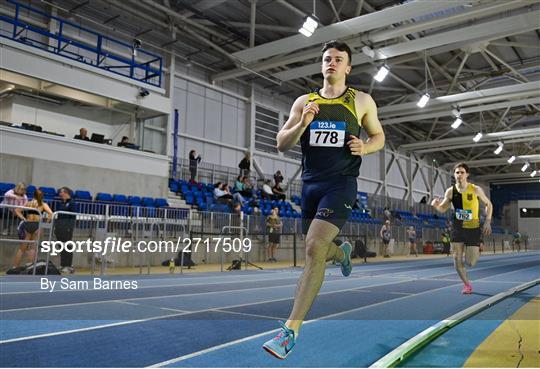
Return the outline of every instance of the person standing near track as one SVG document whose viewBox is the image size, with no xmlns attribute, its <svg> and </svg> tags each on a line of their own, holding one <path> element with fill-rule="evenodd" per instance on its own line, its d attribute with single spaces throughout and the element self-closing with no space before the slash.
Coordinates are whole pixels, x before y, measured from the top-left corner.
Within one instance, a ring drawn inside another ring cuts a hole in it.
<svg viewBox="0 0 540 369">
<path fill-rule="evenodd" d="M 338 247 L 333 241 L 349 217 L 357 195 L 357 182 L 362 156 L 381 150 L 384 146 L 385 136 L 377 115 L 377 107 L 371 96 L 346 86 L 346 77 L 351 71 L 351 50 L 345 43 L 334 41 L 324 44 L 321 70 L 324 78 L 323 88 L 315 92 L 303 95 L 296 99 L 291 109 L 290 117 L 277 135 L 278 150 L 283 152 L 293 148 L 300 140 L 302 151 L 303 179 L 302 200 L 302 224 L 303 232 L 306 236 L 306 259 L 303 273 L 299 281 L 293 307 L 288 320 L 281 327 L 281 331 L 277 336 L 263 344 L 264 349 L 278 358 L 283 359 L 287 356 L 297 341 L 300 328 L 320 289 L 323 281 L 326 261 L 334 260 L 340 262 L 342 274 L 346 277 L 350 275 L 352 268 L 351 256 L 352 246 L 346 241 Z M 369 137 L 366 142 L 359 138 L 362 126 Z"/>
<path fill-rule="evenodd" d="M 44 202 L 44 195 L 42 191 L 38 189 L 35 190 L 33 199 L 24 204 L 24 207 L 36 209 L 36 211 L 28 210 L 24 210 L 16 207 L 15 212 L 18 218 L 22 220 L 19 226 L 20 238 L 26 241 L 19 246 L 13 261 L 13 268 L 18 267 L 25 252 L 27 252 L 27 258 L 28 262 L 32 263 L 35 261 L 35 257 L 37 250 L 37 245 L 34 245 L 28 241 L 35 241 L 41 231 L 39 228 L 41 216 L 44 212 L 47 216 L 46 221 L 50 222 L 53 214 L 48 204 Z"/>
<path fill-rule="evenodd" d="M 383 254 L 385 258 L 389 258 L 390 256 L 390 244 L 392 236 L 391 231 L 391 224 L 390 220 L 386 220 L 381 228 L 379 232 L 379 234 L 383 243 Z"/>
<path fill-rule="evenodd" d="M 413 252 L 417 258 L 418 257 L 417 244 L 417 235 L 414 226 L 410 226 L 407 231 L 407 234 L 409 242 L 409 254 L 410 256 Z"/>
<path fill-rule="evenodd" d="M 278 262 L 275 258 L 275 253 L 278 246 L 279 246 L 281 233 L 282 224 L 281 220 L 279 216 L 279 209 L 276 205 L 272 210 L 271 214 L 266 218 L 266 223 L 268 231 L 268 262 Z"/>
<path fill-rule="evenodd" d="M 437 197 L 432 201 L 431 206 L 441 213 L 445 212 L 449 208 L 451 203 L 454 209 L 453 224 L 451 236 L 451 243 L 456 271 L 464 284 L 462 291 L 463 294 L 471 294 L 473 290 L 467 275 L 467 271 L 463 263 L 463 256 L 465 256 L 465 265 L 471 267 L 475 266 L 479 258 L 480 253 L 479 248 L 482 232 L 480 225 L 479 210 L 481 201 L 486 207 L 486 216 L 483 228 L 483 234 L 487 235 L 491 234 L 491 223 L 493 206 L 491 202 L 480 187 L 468 182 L 469 172 L 469 167 L 464 163 L 458 163 L 453 167 L 456 184 L 446 190 L 444 199 L 442 201 Z"/>
</svg>

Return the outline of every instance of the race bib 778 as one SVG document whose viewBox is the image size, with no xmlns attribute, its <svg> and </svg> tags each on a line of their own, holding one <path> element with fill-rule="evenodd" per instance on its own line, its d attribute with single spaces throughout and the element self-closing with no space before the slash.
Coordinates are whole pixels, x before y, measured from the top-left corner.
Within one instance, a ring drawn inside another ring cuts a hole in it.
<svg viewBox="0 0 540 369">
<path fill-rule="evenodd" d="M 344 145 L 346 122 L 330 121 L 313 121 L 310 125 L 309 129 L 310 141 L 310 146 L 331 147 L 343 147 Z"/>
</svg>

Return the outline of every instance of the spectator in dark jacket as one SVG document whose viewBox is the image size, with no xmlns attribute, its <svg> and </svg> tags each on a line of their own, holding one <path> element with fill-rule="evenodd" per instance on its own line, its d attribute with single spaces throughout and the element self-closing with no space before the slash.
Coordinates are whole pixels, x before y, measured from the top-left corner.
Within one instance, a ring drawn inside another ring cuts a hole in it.
<svg viewBox="0 0 540 369">
<path fill-rule="evenodd" d="M 249 177 L 251 165 L 250 154 L 251 153 L 247 152 L 246 151 L 245 156 L 240 162 L 238 166 L 239 166 L 240 170 L 240 175 L 248 176 Z"/>
<path fill-rule="evenodd" d="M 278 170 L 274 175 L 274 181 L 275 185 L 278 185 L 282 183 L 284 179 L 284 178 L 280 170 Z"/>
<path fill-rule="evenodd" d="M 191 150 L 189 154 L 189 161 L 190 181 L 194 182 L 197 175 L 197 171 L 198 165 L 199 164 L 201 160 L 201 156 L 199 154 L 198 157 L 195 150 Z"/>
<path fill-rule="evenodd" d="M 71 214 L 58 214 L 57 218 L 54 222 L 54 233 L 58 241 L 65 242 L 72 240 L 76 220 L 76 216 Z M 62 200 L 62 202 L 57 205 L 56 210 L 57 211 L 76 213 L 77 211 L 75 202 L 71 199 L 72 191 L 67 187 L 62 187 L 59 191 L 59 195 Z M 65 250 L 62 250 L 60 254 L 61 262 L 60 261 L 62 273 L 74 273 L 73 262 L 73 253 Z"/>
</svg>

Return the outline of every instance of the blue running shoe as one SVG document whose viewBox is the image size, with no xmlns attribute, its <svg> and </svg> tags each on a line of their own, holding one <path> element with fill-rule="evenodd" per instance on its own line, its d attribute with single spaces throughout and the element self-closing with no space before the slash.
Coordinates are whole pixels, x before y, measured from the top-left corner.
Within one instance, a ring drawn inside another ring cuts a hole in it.
<svg viewBox="0 0 540 369">
<path fill-rule="evenodd" d="M 283 322 L 279 322 L 282 330 L 277 336 L 271 339 L 264 343 L 262 347 L 268 352 L 274 356 L 282 360 L 285 359 L 295 345 L 295 334 L 293 330 L 286 327 Z"/>
<path fill-rule="evenodd" d="M 347 277 L 351 274 L 352 270 L 352 259 L 351 261 L 352 245 L 348 242 L 343 242 L 339 247 L 343 250 L 344 254 L 344 258 L 343 262 L 339 263 L 341 264 L 341 269 L 343 276 Z"/>
</svg>

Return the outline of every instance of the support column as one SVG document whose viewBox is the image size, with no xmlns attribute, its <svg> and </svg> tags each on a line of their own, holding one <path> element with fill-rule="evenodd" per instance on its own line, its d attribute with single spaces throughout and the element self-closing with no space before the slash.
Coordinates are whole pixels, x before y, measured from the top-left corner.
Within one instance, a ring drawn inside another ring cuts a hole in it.
<svg viewBox="0 0 540 369">
<path fill-rule="evenodd" d="M 250 30 L 249 47 L 252 48 L 255 46 L 255 35 L 256 15 L 256 8 L 257 0 L 251 0 L 251 5 L 250 26 Z"/>
<path fill-rule="evenodd" d="M 406 169 L 407 181 L 408 191 L 409 189 L 407 201 L 409 206 L 413 207 L 414 203 L 413 190 L 413 167 L 412 156 L 410 153 L 407 157 L 407 165 Z"/>
<path fill-rule="evenodd" d="M 168 70 L 169 71 L 168 80 L 167 92 L 169 99 L 171 105 L 169 113 L 167 117 L 166 136 L 166 147 L 165 154 L 169 156 L 173 155 L 172 150 L 172 139 L 177 140 L 179 137 L 172 137 L 174 124 L 174 116 L 173 112 L 175 107 L 174 106 L 174 84 L 175 77 L 176 67 L 176 60 L 175 56 L 172 52 L 170 55 Z M 173 38 L 175 38 L 176 31 L 173 31 Z"/>
<path fill-rule="evenodd" d="M 381 188 L 379 192 L 380 195 L 385 197 L 386 199 L 387 194 L 387 190 L 386 169 L 386 149 L 384 149 L 378 152 L 380 153 L 379 160 L 380 164 L 379 168 L 380 168 L 379 178 L 382 182 L 380 184 Z"/>
</svg>

